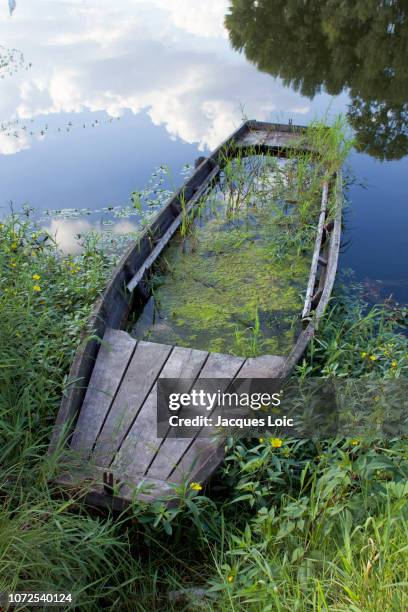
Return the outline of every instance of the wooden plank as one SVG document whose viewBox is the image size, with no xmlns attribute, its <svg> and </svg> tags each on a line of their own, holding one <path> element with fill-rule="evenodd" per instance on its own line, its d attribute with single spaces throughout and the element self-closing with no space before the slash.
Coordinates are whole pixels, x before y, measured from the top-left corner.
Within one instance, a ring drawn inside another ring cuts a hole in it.
<svg viewBox="0 0 408 612">
<path fill-rule="evenodd" d="M 130 336 L 124 332 L 108 328 L 104 335 L 102 344 L 88 387 L 71 442 L 71 448 L 77 451 L 85 458 L 89 456 L 104 421 L 135 349 L 137 342 Z"/>
<path fill-rule="evenodd" d="M 283 356 L 269 355 L 264 355 L 256 358 L 248 358 L 241 369 L 237 378 L 276 378 L 280 377 L 286 360 Z"/>
<path fill-rule="evenodd" d="M 339 174 L 336 179 L 336 211 L 335 215 L 334 226 L 330 236 L 330 244 L 327 257 L 328 262 L 327 263 L 324 285 L 322 295 L 316 310 L 316 314 L 317 320 L 321 317 L 329 301 L 333 288 L 337 270 L 339 253 L 341 240 L 342 210 L 342 181 L 341 174 Z"/>
<path fill-rule="evenodd" d="M 184 468 L 185 461 L 190 465 L 196 457 L 196 450 L 194 446 L 195 440 L 188 438 L 166 438 L 163 442 L 157 455 L 147 472 L 147 476 L 154 478 L 159 478 L 166 480 L 172 474 L 175 467 L 181 462 Z M 232 379 L 237 376 L 245 360 L 246 359 L 237 357 L 215 353 L 211 353 L 198 378 Z M 213 447 L 210 440 L 203 440 L 203 453 L 213 453 Z M 222 384 L 216 386 L 223 392 L 228 387 L 228 380 Z M 182 473 L 182 469 L 177 473 Z"/>
<path fill-rule="evenodd" d="M 326 180 L 323 186 L 321 202 L 321 206 L 318 223 L 317 231 L 311 265 L 309 278 L 302 315 L 302 319 L 306 318 L 310 314 L 312 297 L 314 293 L 318 263 L 321 249 L 324 224 L 327 209 L 328 195 L 328 184 Z"/>
<path fill-rule="evenodd" d="M 112 468 L 119 472 L 126 471 L 134 477 L 145 474 L 163 440 L 157 438 L 157 383 L 145 402 L 114 460 Z M 208 356 L 208 352 L 179 347 L 175 347 L 158 378 L 178 378 L 195 379 L 200 372 Z"/>
<path fill-rule="evenodd" d="M 217 353 L 210 353 L 210 354 L 200 374 L 199 378 L 233 378 L 237 375 L 245 360 L 245 358 Z"/>
<path fill-rule="evenodd" d="M 335 280 L 337 268 L 341 237 L 342 211 L 342 182 L 341 173 L 338 173 L 336 180 L 336 211 L 333 229 L 330 235 L 330 242 L 327 253 L 327 264 L 324 277 L 324 285 L 321 297 L 316 309 L 313 314 L 313 318 L 308 324 L 305 330 L 300 334 L 294 347 L 286 360 L 283 371 L 283 377 L 288 376 L 305 351 L 307 346 L 314 334 L 320 319 L 329 301 Z"/>
<path fill-rule="evenodd" d="M 169 475 L 168 480 L 172 481 L 177 479 L 181 481 L 204 483 L 220 465 L 224 457 L 224 448 L 225 440 L 222 438 L 214 438 L 209 440 L 201 439 L 196 439 L 192 447 L 189 449 L 180 462 Z"/>
<path fill-rule="evenodd" d="M 168 480 L 205 482 L 211 474 L 215 471 L 222 461 L 224 454 L 224 439 L 215 435 L 215 438 L 201 439 L 196 438 L 182 457 L 178 464 L 174 467 L 168 476 Z M 246 360 L 236 376 L 237 380 L 245 378 L 270 378 L 281 377 L 283 374 L 283 369 L 286 361 L 284 357 L 264 355 L 258 358 L 250 358 Z"/>
<path fill-rule="evenodd" d="M 125 375 L 104 424 L 97 439 L 93 455 L 93 460 L 96 465 L 109 466 L 117 450 L 122 443 L 151 390 L 165 363 L 171 351 L 172 347 L 162 344 L 139 341 Z"/>
<path fill-rule="evenodd" d="M 284 367 L 282 373 L 282 377 L 285 378 L 290 374 L 293 368 L 301 358 L 306 349 L 308 344 L 313 336 L 315 331 L 315 326 L 313 322 L 309 322 L 305 330 L 302 331 L 299 335 L 295 345 L 285 361 Z"/>
<path fill-rule="evenodd" d="M 239 144 L 244 147 L 248 147 L 260 145 L 264 145 L 275 148 L 286 148 L 289 144 L 294 142 L 299 139 L 299 134 L 294 132 L 293 133 L 285 132 L 275 132 L 266 129 L 262 130 L 263 129 L 257 130 L 257 129 L 248 133 L 242 138 L 239 140 Z"/>
</svg>

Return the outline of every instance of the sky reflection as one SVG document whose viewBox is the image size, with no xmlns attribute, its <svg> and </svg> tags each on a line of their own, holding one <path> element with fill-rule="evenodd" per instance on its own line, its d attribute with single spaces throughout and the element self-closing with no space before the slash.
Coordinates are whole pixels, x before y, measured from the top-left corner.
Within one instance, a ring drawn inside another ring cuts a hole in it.
<svg viewBox="0 0 408 612">
<path fill-rule="evenodd" d="M 191 143 L 197 143 L 200 149 L 213 148 L 241 122 L 243 114 L 267 120 L 273 112 L 303 115 L 311 109 L 309 101 L 260 73 L 241 56 L 230 50 L 223 20 L 228 3 L 223 0 L 213 0 L 206 3 L 188 0 L 154 0 L 148 3 L 137 0 L 123 0 L 119 5 L 103 0 L 60 2 L 39 1 L 21 2 L 12 19 L 2 16 L 0 24 L 1 38 L 5 46 L 21 49 L 32 65 L 29 71 L 21 71 L 1 85 L 0 116 L 4 121 L 19 119 L 18 138 L 5 132 L 0 135 L 0 153 L 11 154 L 30 146 L 30 136 L 20 129 L 34 118 L 60 113 L 105 112 L 111 117 L 122 116 L 127 109 L 134 113 L 146 112 L 154 125 L 164 125 L 170 136 Z"/>
</svg>

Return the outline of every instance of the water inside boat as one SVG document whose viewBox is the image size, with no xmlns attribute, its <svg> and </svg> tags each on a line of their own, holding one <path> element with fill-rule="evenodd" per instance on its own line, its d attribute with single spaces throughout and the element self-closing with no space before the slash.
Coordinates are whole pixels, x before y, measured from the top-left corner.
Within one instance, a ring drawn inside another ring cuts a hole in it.
<svg viewBox="0 0 408 612">
<path fill-rule="evenodd" d="M 290 351 L 300 330 L 300 316 L 309 273 L 319 207 L 319 193 L 314 193 L 313 214 L 304 222 L 299 211 L 300 198 L 310 197 L 310 185 L 300 185 L 299 172 L 294 161 L 265 156 L 254 155 L 233 161 L 224 168 L 217 183 L 199 204 L 193 220 L 186 214 L 186 222 L 167 247 L 148 282 L 149 300 L 136 309 L 129 324 L 129 332 L 138 339 L 248 357 L 269 353 L 284 355 Z"/>
</svg>

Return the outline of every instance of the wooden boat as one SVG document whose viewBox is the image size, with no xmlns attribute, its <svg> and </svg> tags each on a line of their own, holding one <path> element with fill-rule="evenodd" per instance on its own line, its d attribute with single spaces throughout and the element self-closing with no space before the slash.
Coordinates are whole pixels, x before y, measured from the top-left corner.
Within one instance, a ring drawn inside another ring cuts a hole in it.
<svg viewBox="0 0 408 612">
<path fill-rule="evenodd" d="M 127 252 L 114 272 L 106 289 L 97 303 L 70 370 L 67 388 L 58 413 L 50 445 L 50 453 L 62 448 L 65 457 L 64 470 L 57 480 L 68 492 L 86 486 L 88 502 L 92 504 L 122 508 L 136 497 L 148 502 L 164 495 L 176 497 L 175 488 L 186 482 L 204 482 L 222 461 L 223 445 L 212 440 L 156 439 L 156 386 L 158 377 L 189 378 L 266 378 L 286 377 L 305 351 L 331 295 L 336 273 L 340 242 L 342 205 L 341 179 L 335 176 L 323 186 L 319 219 L 302 317 L 305 325 L 288 356 L 266 355 L 255 358 L 244 358 L 136 340 L 122 330 L 128 318 L 135 295 L 145 292 L 144 279 L 181 224 L 183 213 L 191 211 L 206 191 L 218 180 L 226 150 L 250 150 L 285 157 L 298 141 L 305 127 L 247 121 L 208 157 L 201 159 L 192 176 L 157 215 L 136 244 Z M 328 197 L 332 189 L 336 194 L 336 208 L 334 218 L 328 218 Z M 129 460 L 124 465 L 123 456 L 125 447 Z"/>
</svg>

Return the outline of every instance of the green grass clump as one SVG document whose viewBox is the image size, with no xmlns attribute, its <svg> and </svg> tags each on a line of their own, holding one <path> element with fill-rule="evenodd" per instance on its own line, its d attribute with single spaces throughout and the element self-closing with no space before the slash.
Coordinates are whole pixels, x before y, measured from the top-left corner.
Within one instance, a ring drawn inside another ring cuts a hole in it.
<svg viewBox="0 0 408 612">
<path fill-rule="evenodd" d="M 65 377 L 94 302 L 104 285 L 113 261 L 101 253 L 95 240 L 90 237 L 85 241 L 82 253 L 75 258 L 61 256 L 52 239 L 23 217 L 12 216 L 0 224 L 0 591 L 24 590 L 29 591 L 70 591 L 83 602 L 83 609 L 96 606 L 98 601 L 114 602 L 118 596 L 115 589 L 132 575 L 137 579 L 137 565 L 129 554 L 126 538 L 117 538 L 118 526 L 113 521 L 72 513 L 73 503 L 53 497 L 53 488 L 46 482 L 54 468 L 54 461 L 46 455 L 50 432 L 62 395 Z"/>
</svg>

